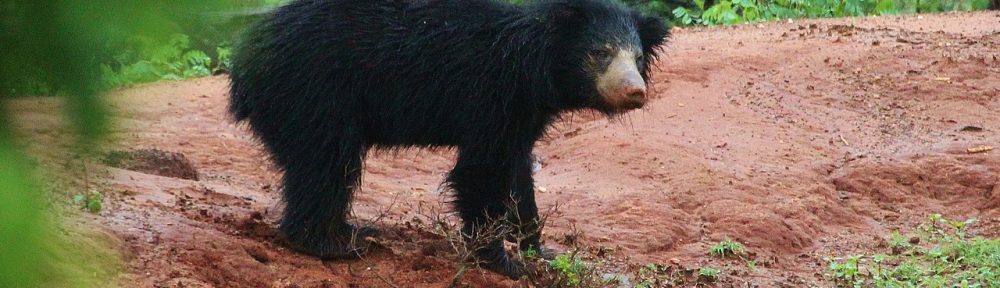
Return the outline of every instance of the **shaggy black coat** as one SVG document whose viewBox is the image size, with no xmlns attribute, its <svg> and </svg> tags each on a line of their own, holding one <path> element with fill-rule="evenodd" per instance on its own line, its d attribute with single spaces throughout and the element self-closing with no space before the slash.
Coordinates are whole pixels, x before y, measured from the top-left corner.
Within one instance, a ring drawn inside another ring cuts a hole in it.
<svg viewBox="0 0 1000 288">
<path fill-rule="evenodd" d="M 489 0 L 298 0 L 278 9 L 248 32 L 233 56 L 230 111 L 237 121 L 247 121 L 283 172 L 283 196 L 287 205 L 279 229 L 295 249 L 322 257 L 347 257 L 363 251 L 352 240 L 375 232 L 348 224 L 345 219 L 354 190 L 358 186 L 366 153 L 370 148 L 455 147 L 458 151 L 458 161 L 446 180 L 455 193 L 455 208 L 462 217 L 467 234 L 508 212 L 508 204 L 515 203 L 522 231 L 529 235 L 520 248 L 539 248 L 537 217 L 530 160 L 532 147 L 561 112 L 589 108 L 612 114 L 621 112 L 601 102 L 593 81 L 604 69 L 588 59 L 596 48 L 609 45 L 630 46 L 643 52 L 639 63 L 643 79 L 648 80 L 648 65 L 669 32 L 662 19 L 644 16 L 618 4 L 595 0 L 551 0 L 520 6 Z M 499 240 L 476 252 L 487 267 L 516 278 L 521 275 L 520 266 L 509 260 Z"/>
</svg>

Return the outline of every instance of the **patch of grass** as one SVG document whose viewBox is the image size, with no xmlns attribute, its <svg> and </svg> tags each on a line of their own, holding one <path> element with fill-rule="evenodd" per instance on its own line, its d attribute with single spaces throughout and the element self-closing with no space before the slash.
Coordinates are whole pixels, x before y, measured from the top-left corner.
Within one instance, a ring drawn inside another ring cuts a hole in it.
<svg viewBox="0 0 1000 288">
<path fill-rule="evenodd" d="M 722 241 L 714 245 L 709 248 L 709 254 L 711 255 L 725 258 L 744 254 L 745 250 L 745 246 L 738 242 L 728 238 L 727 238 Z"/>
<path fill-rule="evenodd" d="M 849 256 L 837 260 L 839 261 L 834 261 L 829 264 L 828 268 L 838 283 L 854 283 L 861 282 L 858 284 L 864 283 L 864 279 L 860 279 L 860 270 L 859 265 L 863 260 L 864 254 Z"/>
<path fill-rule="evenodd" d="M 705 280 L 709 282 L 712 282 L 719 279 L 720 274 L 721 270 L 716 268 L 710 267 L 701 267 L 698 271 L 698 275 L 699 279 Z"/>
<path fill-rule="evenodd" d="M 538 257 L 524 257 L 524 260 L 529 261 L 529 267 L 535 267 L 529 274 L 528 281 L 533 287 L 631 287 L 628 276 L 604 270 L 606 263 L 602 261 L 593 262 L 586 260 L 578 254 L 579 250 L 573 250 L 573 252 L 562 253 L 549 260 Z M 531 250 L 522 252 L 522 256 L 526 253 L 532 254 Z"/>
<path fill-rule="evenodd" d="M 908 249 L 912 247 L 909 243 L 909 239 L 905 237 L 897 230 L 894 230 L 889 236 L 887 241 L 889 246 L 892 250 L 894 254 L 899 254 Z"/>
<path fill-rule="evenodd" d="M 584 262 L 580 257 L 566 254 L 562 254 L 557 256 L 549 263 L 549 267 L 561 275 L 565 283 L 572 287 L 578 287 L 584 278 L 581 277 L 591 269 L 588 263 Z"/>
<path fill-rule="evenodd" d="M 907 237 L 896 231 L 887 236 L 891 254 L 864 254 L 827 259 L 829 275 L 839 287 L 1000 287 L 1000 239 L 988 239 L 981 237 L 967 238 L 965 230 L 975 221 L 971 219 L 962 221 L 947 219 L 938 214 L 933 214 L 928 218 L 928 222 L 918 227 L 917 234 Z M 911 238 L 917 238 L 921 241 L 906 241 Z"/>
</svg>

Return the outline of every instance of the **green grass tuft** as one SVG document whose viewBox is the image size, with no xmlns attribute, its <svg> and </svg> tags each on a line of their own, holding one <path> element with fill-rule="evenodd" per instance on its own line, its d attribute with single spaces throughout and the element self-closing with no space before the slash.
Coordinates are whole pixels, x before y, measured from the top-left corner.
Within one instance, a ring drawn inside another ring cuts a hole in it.
<svg viewBox="0 0 1000 288">
<path fill-rule="evenodd" d="M 744 254 L 745 253 L 745 249 L 744 245 L 736 241 L 727 238 L 722 241 L 714 245 L 709 248 L 709 254 L 711 255 L 725 258 Z"/>
</svg>

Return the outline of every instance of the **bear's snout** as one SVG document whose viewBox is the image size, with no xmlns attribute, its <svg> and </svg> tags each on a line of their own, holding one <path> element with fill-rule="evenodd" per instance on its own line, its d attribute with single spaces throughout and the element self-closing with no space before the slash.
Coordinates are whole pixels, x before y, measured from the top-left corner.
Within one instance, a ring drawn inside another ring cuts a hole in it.
<svg viewBox="0 0 1000 288">
<path fill-rule="evenodd" d="M 621 111 L 641 108 L 648 101 L 647 92 L 647 88 L 644 80 L 640 74 L 636 65 L 634 53 L 629 51 L 619 51 L 605 71 L 597 80 L 598 84 L 598 89 L 605 104 L 615 110 Z"/>
<path fill-rule="evenodd" d="M 623 80 L 621 92 L 622 96 L 619 96 L 623 99 L 621 108 L 628 109 L 632 109 L 641 108 L 647 101 L 646 86 L 640 75 L 638 73 L 634 73 L 634 75 L 627 75 Z"/>
</svg>

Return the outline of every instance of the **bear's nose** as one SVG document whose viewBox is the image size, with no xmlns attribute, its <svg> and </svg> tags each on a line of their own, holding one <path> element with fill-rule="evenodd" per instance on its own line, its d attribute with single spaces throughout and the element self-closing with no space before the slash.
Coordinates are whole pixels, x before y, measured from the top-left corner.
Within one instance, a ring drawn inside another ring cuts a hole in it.
<svg viewBox="0 0 1000 288">
<path fill-rule="evenodd" d="M 623 82 L 622 91 L 627 101 L 637 104 L 644 104 L 646 101 L 646 88 L 645 84 L 641 79 L 643 78 L 635 73 L 629 73 L 631 74 L 635 74 L 637 75 L 630 75 L 626 76 Z"/>
<path fill-rule="evenodd" d="M 646 94 L 646 90 L 643 84 L 639 86 L 630 85 L 625 87 L 625 92 L 626 98 L 632 101 L 645 102 Z"/>
</svg>

